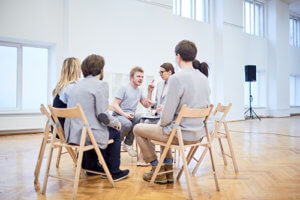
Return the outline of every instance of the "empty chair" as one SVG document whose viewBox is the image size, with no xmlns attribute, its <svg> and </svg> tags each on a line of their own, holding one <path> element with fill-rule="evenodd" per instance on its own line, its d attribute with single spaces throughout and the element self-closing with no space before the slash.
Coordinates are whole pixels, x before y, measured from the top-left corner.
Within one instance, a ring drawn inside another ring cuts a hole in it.
<svg viewBox="0 0 300 200">
<path fill-rule="evenodd" d="M 225 167 L 227 164 L 226 156 L 230 157 L 232 159 L 234 168 L 235 169 L 235 173 L 238 173 L 238 168 L 231 140 L 229 132 L 227 123 L 225 119 L 232 105 L 230 102 L 228 106 L 223 106 L 219 103 L 216 108 L 213 114 L 215 118 L 215 128 L 211 136 L 212 142 L 216 137 L 218 140 L 221 151 Z M 207 146 L 198 160 L 195 158 L 197 161 L 197 163 L 192 173 L 194 176 L 208 150 Z M 226 139 L 228 143 L 230 154 L 225 153 L 222 143 L 221 139 Z M 220 129 L 222 125 L 223 125 L 225 132 L 226 133 L 221 132 Z M 192 154 L 195 155 L 195 152 Z"/>
</svg>

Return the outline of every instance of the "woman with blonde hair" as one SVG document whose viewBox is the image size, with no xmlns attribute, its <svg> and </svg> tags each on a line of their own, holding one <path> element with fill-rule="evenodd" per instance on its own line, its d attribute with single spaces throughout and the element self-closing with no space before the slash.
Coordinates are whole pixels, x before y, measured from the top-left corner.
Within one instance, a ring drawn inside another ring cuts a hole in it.
<svg viewBox="0 0 300 200">
<path fill-rule="evenodd" d="M 60 79 L 52 93 L 52 94 L 54 98 L 53 103 L 53 107 L 60 108 L 66 108 L 67 106 L 68 98 L 66 94 L 68 94 L 66 92 L 79 80 L 81 73 L 81 63 L 79 59 L 74 57 L 69 57 L 71 58 L 66 58 L 63 63 Z M 59 120 L 62 126 L 63 128 L 65 119 L 64 118 L 60 118 Z"/>
</svg>

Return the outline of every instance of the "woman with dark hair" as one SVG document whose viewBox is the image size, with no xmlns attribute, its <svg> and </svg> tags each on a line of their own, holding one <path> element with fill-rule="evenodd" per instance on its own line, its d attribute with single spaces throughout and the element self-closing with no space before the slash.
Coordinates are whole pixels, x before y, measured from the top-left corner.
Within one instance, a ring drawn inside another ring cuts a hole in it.
<svg viewBox="0 0 300 200">
<path fill-rule="evenodd" d="M 170 63 L 163 63 L 160 67 L 160 69 L 159 73 L 162 79 L 163 80 L 158 83 L 155 98 L 155 103 L 152 109 L 155 109 L 155 116 L 158 116 L 153 118 L 152 119 L 152 115 L 149 119 L 148 116 L 142 117 L 141 121 L 142 123 L 153 124 L 157 124 L 160 118 L 160 115 L 164 105 L 166 98 L 166 94 L 168 86 L 168 81 L 171 75 L 175 73 L 175 71 L 173 65 Z M 146 166 L 150 164 L 145 163 L 143 159 L 143 155 L 144 154 L 140 153 L 137 163 L 137 166 Z"/>
<path fill-rule="evenodd" d="M 209 74 L 208 70 L 209 72 L 209 67 L 207 63 L 205 62 L 200 63 L 200 61 L 196 60 L 194 60 L 192 64 L 193 64 L 193 68 L 196 69 L 197 69 L 201 72 L 202 72 L 207 78 Z"/>
<path fill-rule="evenodd" d="M 159 73 L 163 81 L 159 82 L 157 86 L 155 101 L 156 114 L 159 115 L 162 110 L 165 99 L 168 86 L 168 80 L 171 75 L 175 73 L 173 65 L 170 63 L 164 63 L 160 66 L 160 69 Z"/>
</svg>

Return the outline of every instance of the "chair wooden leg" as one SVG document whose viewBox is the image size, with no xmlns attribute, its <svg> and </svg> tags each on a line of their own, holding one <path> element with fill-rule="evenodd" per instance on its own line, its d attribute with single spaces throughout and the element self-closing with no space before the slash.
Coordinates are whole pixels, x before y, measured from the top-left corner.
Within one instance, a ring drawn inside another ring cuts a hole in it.
<svg viewBox="0 0 300 200">
<path fill-rule="evenodd" d="M 165 146 L 164 150 L 159 160 L 158 165 L 157 165 L 155 170 L 150 181 L 149 187 L 150 186 L 152 186 L 157 176 L 163 162 L 165 158 L 170 147 L 170 143 L 169 145 Z"/>
<path fill-rule="evenodd" d="M 209 150 L 211 161 L 213 173 L 215 181 L 217 191 L 221 191 L 220 190 L 219 186 L 216 172 L 215 167 L 214 161 L 213 157 L 212 150 L 211 146 L 208 147 Z"/>
<path fill-rule="evenodd" d="M 178 133 L 178 137 L 180 149 L 182 155 L 183 167 L 185 172 L 186 180 L 187 184 L 188 192 L 189 199 L 192 199 L 191 184 L 191 179 L 190 174 L 188 170 L 187 163 L 187 161 L 184 155 L 184 148 L 181 132 L 179 129 Z M 191 149 L 190 152 L 194 150 L 195 149 Z"/>
<path fill-rule="evenodd" d="M 40 172 L 40 170 L 42 163 L 46 147 L 47 142 L 48 140 L 50 128 L 50 125 L 47 123 L 43 137 L 43 138 L 40 149 L 39 154 L 37 161 L 35 170 L 34 174 L 35 176 L 34 183 L 36 184 L 38 181 L 39 176 Z"/>
<path fill-rule="evenodd" d="M 227 140 L 230 151 L 231 156 L 233 163 L 235 171 L 235 173 L 238 173 L 238 168 L 235 156 L 233 149 L 232 143 L 231 140 L 229 133 L 228 127 L 226 121 L 224 124 Z"/>
<path fill-rule="evenodd" d="M 194 176 L 199 167 L 203 160 L 208 150 L 208 148 L 206 147 L 201 155 L 200 160 L 199 158 L 198 162 L 193 170 L 192 175 Z"/>
<path fill-rule="evenodd" d="M 219 144 L 223 159 L 225 167 L 226 165 L 227 167 L 227 162 L 226 157 L 222 143 L 221 138 L 218 138 Z"/>
<path fill-rule="evenodd" d="M 46 170 L 43 184 L 42 194 L 45 194 L 48 180 L 50 168 L 52 158 L 53 150 L 54 150 L 53 141 L 49 147 L 49 153 L 48 157 Z"/>
<path fill-rule="evenodd" d="M 185 173 L 187 185 L 188 191 L 189 199 L 192 199 L 191 184 L 191 179 L 190 174 L 188 170 L 187 163 L 185 156 L 182 156 L 183 166 L 184 171 Z M 184 151 L 182 150 L 180 150 L 183 155 L 184 153 Z"/>
<path fill-rule="evenodd" d="M 70 155 L 73 161 L 73 165 L 76 167 L 77 159 L 77 153 L 75 153 L 73 149 L 70 147 L 65 147 L 67 151 Z"/>
<path fill-rule="evenodd" d="M 115 184 L 113 180 L 109 170 L 103 157 L 97 145 L 95 144 L 93 144 L 95 147 L 96 154 L 98 155 L 98 159 L 102 166 L 108 179 L 112 186 L 113 187 L 115 187 Z"/>
<path fill-rule="evenodd" d="M 58 150 L 58 153 L 56 163 L 56 168 L 59 168 L 60 160 L 62 152 L 62 147 L 60 146 Z"/>
<path fill-rule="evenodd" d="M 80 146 L 77 162 L 75 174 L 75 177 L 73 185 L 73 188 L 72 199 L 75 200 L 76 198 L 77 193 L 78 189 L 79 179 L 81 170 L 81 166 L 83 154 L 83 151 L 81 147 Z"/>
<path fill-rule="evenodd" d="M 192 147 L 191 148 L 187 156 L 187 164 L 188 166 L 191 161 L 199 146 L 194 147 L 196 146 Z M 179 180 L 181 176 L 184 169 L 183 170 L 183 165 L 177 176 L 177 180 Z"/>
<path fill-rule="evenodd" d="M 177 152 L 174 148 L 173 155 L 174 153 L 173 158 L 173 162 L 176 166 L 177 160 Z"/>
<path fill-rule="evenodd" d="M 98 157 L 98 159 L 103 168 L 108 179 L 112 186 L 115 187 L 115 184 L 113 180 L 109 170 L 103 157 L 100 151 L 96 141 L 92 134 L 92 131 L 91 133 L 89 128 L 88 131 L 88 133 L 95 150 Z"/>
</svg>

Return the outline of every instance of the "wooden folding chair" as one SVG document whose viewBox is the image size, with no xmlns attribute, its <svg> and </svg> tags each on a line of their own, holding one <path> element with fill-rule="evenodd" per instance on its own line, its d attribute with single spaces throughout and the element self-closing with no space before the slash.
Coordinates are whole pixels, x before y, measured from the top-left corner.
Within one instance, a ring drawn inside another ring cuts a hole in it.
<svg viewBox="0 0 300 200">
<path fill-rule="evenodd" d="M 42 103 L 41 105 L 40 110 L 42 114 L 46 116 L 47 117 L 47 121 L 45 127 L 42 141 L 35 169 L 34 173 L 35 177 L 34 181 L 35 185 L 38 181 L 39 176 L 42 163 L 46 147 L 47 144 L 51 142 L 51 137 L 52 133 L 51 128 L 51 124 L 55 124 L 54 123 L 49 113 L 46 108 Z M 66 152 L 64 153 L 69 153 L 74 163 L 76 163 L 76 154 L 73 150 L 68 147 Z M 57 169 L 59 167 L 60 159 L 60 158 L 62 154 L 62 149 L 63 148 L 59 147 L 59 151 L 57 157 L 56 165 Z M 64 139 L 62 138 L 61 138 L 62 140 Z"/>
<path fill-rule="evenodd" d="M 190 109 L 184 104 L 180 110 L 167 143 L 160 142 L 158 141 L 152 140 L 154 143 L 165 147 L 150 182 L 150 185 L 153 185 L 155 179 L 158 174 L 162 174 L 166 173 L 173 172 L 178 169 L 175 169 L 159 173 L 161 166 L 169 148 L 175 149 L 180 151 L 181 156 L 183 163 L 182 169 L 183 169 L 185 173 L 188 190 L 189 199 L 192 199 L 191 184 L 191 178 L 187 166 L 187 160 L 184 153 L 186 147 L 191 147 L 189 154 L 193 151 L 195 147 L 199 146 L 203 146 L 208 148 L 210 152 L 211 161 L 214 178 L 217 190 L 219 191 L 218 179 L 217 178 L 210 142 L 211 142 L 210 137 L 206 123 L 209 116 L 213 108 L 213 104 L 209 108 L 199 109 Z M 206 143 L 202 143 L 201 140 L 191 144 L 184 144 L 181 131 L 180 124 L 182 118 L 205 118 L 203 125 L 203 129 L 205 132 L 208 139 Z M 179 144 L 175 145 L 171 144 L 173 140 L 176 132 Z M 177 176 L 177 180 L 181 177 Z"/>
<path fill-rule="evenodd" d="M 86 117 L 82 109 L 81 105 L 78 104 L 75 108 L 64 108 L 66 109 L 55 108 L 50 105 L 48 106 L 55 123 L 50 147 L 49 152 L 43 187 L 42 194 L 45 194 L 48 180 L 48 176 L 64 180 L 73 181 L 73 193 L 72 198 L 76 199 L 77 190 L 78 190 L 79 179 L 80 173 L 85 174 L 84 172 L 90 172 L 96 174 L 105 175 L 99 172 L 83 169 L 81 168 L 83 155 L 84 152 L 89 150 L 94 149 L 98 157 L 98 159 L 103 168 L 108 179 L 112 186 L 115 187 L 115 184 L 99 148 L 92 132 Z M 53 150 L 56 146 L 61 147 L 67 147 L 76 149 L 78 153 L 78 158 L 77 158 L 75 175 L 74 179 L 70 179 L 61 177 L 56 175 L 49 174 L 50 166 L 52 158 Z M 64 139 L 64 132 L 59 122 L 58 117 L 69 118 L 77 117 L 81 118 L 83 123 L 81 136 L 80 145 L 73 144 L 69 144 L 65 141 L 59 140 L 57 143 L 55 140 L 57 134 L 60 138 L 63 137 Z M 92 144 L 90 145 L 85 145 L 87 135 L 88 135 Z M 113 140 L 109 140 L 109 144 L 113 142 Z"/>
<path fill-rule="evenodd" d="M 236 160 L 234 153 L 232 144 L 228 128 L 227 123 L 225 119 L 232 105 L 230 102 L 228 106 L 223 106 L 219 103 L 216 108 L 213 114 L 215 117 L 215 127 L 214 132 L 213 132 L 211 137 L 212 141 L 216 138 L 218 139 L 225 167 L 227 164 L 226 156 L 230 157 L 232 159 L 234 168 L 235 169 L 235 173 L 238 173 L 238 168 Z M 193 159 L 197 160 L 197 163 L 192 173 L 194 176 L 204 158 L 208 150 L 207 146 L 198 160 L 195 158 Z M 226 139 L 228 143 L 228 146 L 230 151 L 230 155 L 224 152 L 224 150 L 221 139 Z M 225 132 L 226 133 L 220 132 L 220 129 L 223 124 Z M 196 152 L 192 153 L 195 154 L 195 153 Z"/>
</svg>

